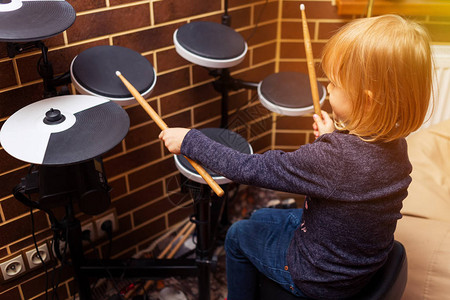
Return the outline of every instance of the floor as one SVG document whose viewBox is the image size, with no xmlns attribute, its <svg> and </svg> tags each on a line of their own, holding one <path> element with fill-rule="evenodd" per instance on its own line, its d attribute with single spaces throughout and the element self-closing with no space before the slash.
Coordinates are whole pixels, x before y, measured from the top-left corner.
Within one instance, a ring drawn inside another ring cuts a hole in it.
<svg viewBox="0 0 450 300">
<path fill-rule="evenodd" d="M 142 300 L 198 300 L 198 285 L 196 277 L 178 278 L 177 276 L 164 279 L 155 281 L 110 280 L 106 279 L 98 281 L 92 291 L 92 295 L 94 299 L 103 300 L 123 299 Z M 295 201 L 297 208 L 301 205 L 302 199 L 289 194 L 277 193 L 270 190 L 246 186 L 236 187 L 235 195 L 231 195 L 229 206 L 229 218 L 230 224 L 240 219 L 248 218 L 252 211 L 259 208 L 271 206 L 274 203 L 278 203 L 277 199 L 282 200 L 289 198 Z M 212 269 L 210 280 L 210 296 L 211 300 L 221 300 L 226 299 L 227 292 L 226 283 L 225 258 L 225 252 L 223 248 L 223 240 L 224 234 L 218 234 L 218 240 L 213 259 L 217 259 L 217 263 Z M 178 229 L 164 236 L 154 243 L 146 252 L 139 254 L 148 257 L 157 257 L 164 248 L 173 240 L 177 233 L 184 226 L 180 225 Z M 188 239 L 183 246 L 173 257 L 177 257 L 195 247 L 194 243 Z"/>
</svg>

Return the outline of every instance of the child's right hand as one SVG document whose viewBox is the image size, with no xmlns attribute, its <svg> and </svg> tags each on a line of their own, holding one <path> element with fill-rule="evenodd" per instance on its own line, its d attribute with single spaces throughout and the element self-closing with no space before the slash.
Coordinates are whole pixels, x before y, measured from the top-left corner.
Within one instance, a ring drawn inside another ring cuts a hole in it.
<svg viewBox="0 0 450 300">
<path fill-rule="evenodd" d="M 164 143 L 166 147 L 171 153 L 176 154 L 180 154 L 181 146 L 184 138 L 187 133 L 190 129 L 184 128 L 167 128 L 160 133 L 159 137 Z"/>
<path fill-rule="evenodd" d="M 322 135 L 328 133 L 332 133 L 335 129 L 334 122 L 331 118 L 328 113 L 322 110 L 321 112 L 322 116 L 322 118 L 321 118 L 316 114 L 312 115 L 315 122 L 313 124 L 313 128 L 315 137 L 317 138 Z"/>
</svg>

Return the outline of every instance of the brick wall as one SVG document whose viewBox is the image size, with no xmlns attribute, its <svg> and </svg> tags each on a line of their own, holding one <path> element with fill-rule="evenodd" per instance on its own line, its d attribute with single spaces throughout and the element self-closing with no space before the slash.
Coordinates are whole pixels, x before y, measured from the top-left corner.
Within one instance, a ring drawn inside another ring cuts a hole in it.
<svg viewBox="0 0 450 300">
<path fill-rule="evenodd" d="M 220 23 L 225 1 L 183 0 L 145 1 L 122 0 L 70 0 L 77 14 L 76 22 L 63 33 L 44 41 L 49 48 L 48 56 L 57 75 L 68 71 L 72 59 L 84 50 L 99 45 L 117 45 L 130 48 L 144 55 L 153 65 L 157 74 L 157 84 L 148 101 L 160 114 L 169 126 L 202 127 L 220 126 L 220 95 L 211 87 L 213 79 L 205 69 L 185 61 L 175 51 L 172 40 L 174 30 L 189 21 L 206 20 Z M 192 213 L 192 209 L 181 208 L 173 204 L 176 194 L 167 199 L 170 192 L 177 191 L 175 182 L 178 175 L 172 155 L 168 153 L 157 138 L 160 130 L 139 105 L 125 107 L 131 123 L 129 132 L 123 141 L 104 155 L 105 172 L 112 187 L 112 208 L 116 210 L 119 222 L 119 231 L 114 235 L 112 257 L 128 257 L 147 246 L 157 236 Z M 248 40 L 249 51 L 244 61 L 231 69 L 233 76 L 250 81 L 258 81 L 275 71 L 276 36 L 278 23 L 278 1 L 229 1 L 229 13 L 232 19 L 232 26 Z M 14 199 L 11 193 L 12 189 L 27 172 L 29 165 L 12 157 L 0 147 L 0 260 L 11 256 L 32 245 L 31 228 L 29 209 Z M 42 98 L 43 90 L 42 80 L 35 69 L 41 52 L 35 50 L 21 54 L 12 59 L 7 57 L 6 43 L 0 43 L 0 127 L 8 117 L 21 108 Z M 253 95 L 248 90 L 230 92 L 229 106 L 230 124 L 250 141 L 255 151 L 262 151 L 270 146 L 271 114 L 256 101 L 249 102 Z M 45 271 L 41 268 L 12 281 L 0 284 L 0 298 L 11 299 L 44 299 Z M 64 299 L 73 293 L 74 287 L 70 268 L 57 265 L 55 271 L 49 268 L 49 279 L 55 273 L 59 278 L 58 292 L 60 299 Z M 34 211 L 35 227 L 38 243 L 52 238 L 48 217 L 42 211 Z M 109 243 L 104 240 L 96 244 L 96 251 L 103 254 Z M 77 212 L 77 217 L 84 223 L 91 217 Z M 64 212 L 57 212 L 61 217 Z"/>
<path fill-rule="evenodd" d="M 224 8 L 224 0 L 154 0 L 144 1 L 122 0 L 69 0 L 77 13 L 76 21 L 66 32 L 44 41 L 49 48 L 49 58 L 57 74 L 67 71 L 73 58 L 84 50 L 99 45 L 120 45 L 138 51 L 152 63 L 157 73 L 157 84 L 148 101 L 162 116 L 169 126 L 205 127 L 220 126 L 220 96 L 212 87 L 212 79 L 205 69 L 187 62 L 176 54 L 172 40 L 174 30 L 189 21 L 204 20 L 219 22 Z M 112 257 L 129 257 L 146 246 L 164 231 L 191 214 L 191 210 L 174 206 L 172 193 L 177 191 L 175 182 L 178 175 L 173 159 L 157 138 L 159 130 L 139 105 L 125 107 L 131 122 L 129 133 L 121 143 L 104 155 L 105 171 L 112 188 L 112 207 L 116 210 L 120 228 L 113 238 Z M 233 27 L 248 40 L 249 51 L 244 61 L 231 69 L 233 76 L 240 79 L 257 82 L 276 71 L 307 71 L 298 4 L 305 3 L 319 81 L 327 83 L 319 68 L 321 49 L 333 31 L 357 16 L 338 16 L 336 8 L 327 0 L 306 1 L 274 0 L 229 0 L 229 9 Z M 311 117 L 286 117 L 273 114 L 264 109 L 254 97 L 254 92 L 239 90 L 230 94 L 230 127 L 243 135 L 258 153 L 271 148 L 291 150 L 312 140 Z M 0 261 L 32 245 L 29 209 L 13 198 L 11 190 L 27 172 L 29 165 L 12 157 L 0 147 Z M 5 43 L 0 43 L 0 127 L 13 112 L 42 98 L 43 86 L 35 67 L 40 54 L 37 50 L 18 55 L 13 60 L 7 57 Z M 0 284 L 0 297 L 6 299 L 43 299 L 46 275 L 41 268 L 12 281 Z M 416 17 L 428 27 L 436 43 L 450 43 L 448 18 L 426 17 Z M 73 294 L 74 288 L 70 268 L 57 265 L 48 270 L 50 278 L 55 273 L 59 278 L 58 294 L 61 300 Z M 38 242 L 50 239 L 52 234 L 47 216 L 42 211 L 34 211 L 35 229 Z M 103 256 L 109 244 L 103 240 L 96 244 L 96 252 Z M 77 212 L 77 216 L 83 223 L 91 217 Z M 324 108 L 330 112 L 329 105 L 325 103 Z"/>
</svg>

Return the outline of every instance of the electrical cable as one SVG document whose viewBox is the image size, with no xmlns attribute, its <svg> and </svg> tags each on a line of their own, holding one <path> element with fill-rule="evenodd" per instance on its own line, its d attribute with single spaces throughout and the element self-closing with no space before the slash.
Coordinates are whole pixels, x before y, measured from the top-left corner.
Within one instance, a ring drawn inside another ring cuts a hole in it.
<svg viewBox="0 0 450 300">
<path fill-rule="evenodd" d="M 37 243 L 35 233 L 35 225 L 33 212 L 33 208 L 31 206 L 30 209 L 31 224 L 32 230 L 32 236 L 37 255 L 41 262 L 44 267 L 45 275 L 46 279 L 45 290 L 45 299 L 48 300 L 48 288 L 49 276 L 47 268 L 43 259 L 40 253 Z"/>
<path fill-rule="evenodd" d="M 52 275 L 52 288 L 53 292 L 52 296 L 52 300 L 56 298 L 58 300 L 59 300 L 59 295 L 57 293 L 57 286 L 58 284 L 55 285 L 55 280 L 56 274 L 58 270 L 56 268 L 56 262 L 52 267 L 53 272 Z M 52 239 L 51 249 L 55 249 L 53 247 L 53 241 Z"/>
<path fill-rule="evenodd" d="M 86 236 L 83 231 L 82 234 L 83 239 L 89 242 L 90 246 L 93 250 L 94 254 L 96 254 L 98 260 L 102 265 L 105 269 L 108 274 L 113 285 L 115 290 L 116 290 L 117 294 L 120 294 L 120 290 L 118 287 L 116 282 L 109 269 L 100 257 L 99 253 L 96 251 L 95 246 L 91 238 L 90 237 L 90 232 L 88 236 Z M 110 235 L 110 246 L 112 243 L 112 223 L 111 226 L 111 233 L 109 234 L 103 227 L 104 224 L 111 221 L 108 220 L 102 224 L 101 229 L 104 230 L 108 237 L 108 239 Z M 108 258 L 110 257 L 111 253 L 111 246 L 110 248 Z"/>
<path fill-rule="evenodd" d="M 101 224 L 101 228 L 107 235 L 109 243 L 108 250 L 108 254 L 107 256 L 109 260 L 111 256 L 112 246 L 112 234 L 113 230 L 112 223 L 109 219 Z"/>
<path fill-rule="evenodd" d="M 55 233 L 53 241 L 54 242 L 55 242 L 52 246 L 55 253 L 58 253 L 57 256 L 61 263 L 60 267 L 57 271 L 55 266 L 54 271 L 54 275 L 52 279 L 53 288 L 56 292 L 58 287 L 59 286 L 61 273 L 63 268 L 67 262 L 66 259 L 67 244 L 68 236 L 68 228 L 66 228 L 65 235 L 65 242 L 66 240 L 64 247 L 62 255 L 60 252 L 59 246 L 59 242 L 60 236 L 57 235 L 55 230 Z M 59 297 L 55 291 L 53 294 L 54 297 L 56 294 L 56 298 L 59 299 Z M 56 286 L 55 283 L 55 278 L 56 280 Z"/>
<path fill-rule="evenodd" d="M 248 37 L 247 36 L 246 42 L 248 43 L 249 41 L 253 36 L 255 32 L 258 27 L 259 23 L 263 13 L 265 10 L 267 6 L 268 2 L 268 0 L 265 1 L 264 6 L 260 12 L 256 20 L 255 25 Z"/>
</svg>

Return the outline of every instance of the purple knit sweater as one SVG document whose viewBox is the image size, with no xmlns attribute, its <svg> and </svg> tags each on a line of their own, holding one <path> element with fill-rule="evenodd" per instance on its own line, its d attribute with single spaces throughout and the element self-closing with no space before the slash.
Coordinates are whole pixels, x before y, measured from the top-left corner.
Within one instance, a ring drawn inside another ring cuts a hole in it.
<svg viewBox="0 0 450 300">
<path fill-rule="evenodd" d="M 337 131 L 320 136 L 314 143 L 305 145 L 292 152 L 268 151 L 263 154 L 242 154 L 213 141 L 195 129 L 189 131 L 182 143 L 181 153 L 199 162 L 206 167 L 236 182 L 277 190 L 306 195 L 302 224 L 296 231 L 287 252 L 289 270 L 297 286 L 309 297 L 320 299 L 334 299 L 347 297 L 356 293 L 369 281 L 372 274 L 384 263 L 393 244 L 393 236 L 397 221 L 401 216 L 402 201 L 407 195 L 407 188 L 411 181 L 410 174 L 412 167 L 408 159 L 406 141 L 402 139 L 387 143 L 367 143 L 353 135 Z"/>
</svg>

